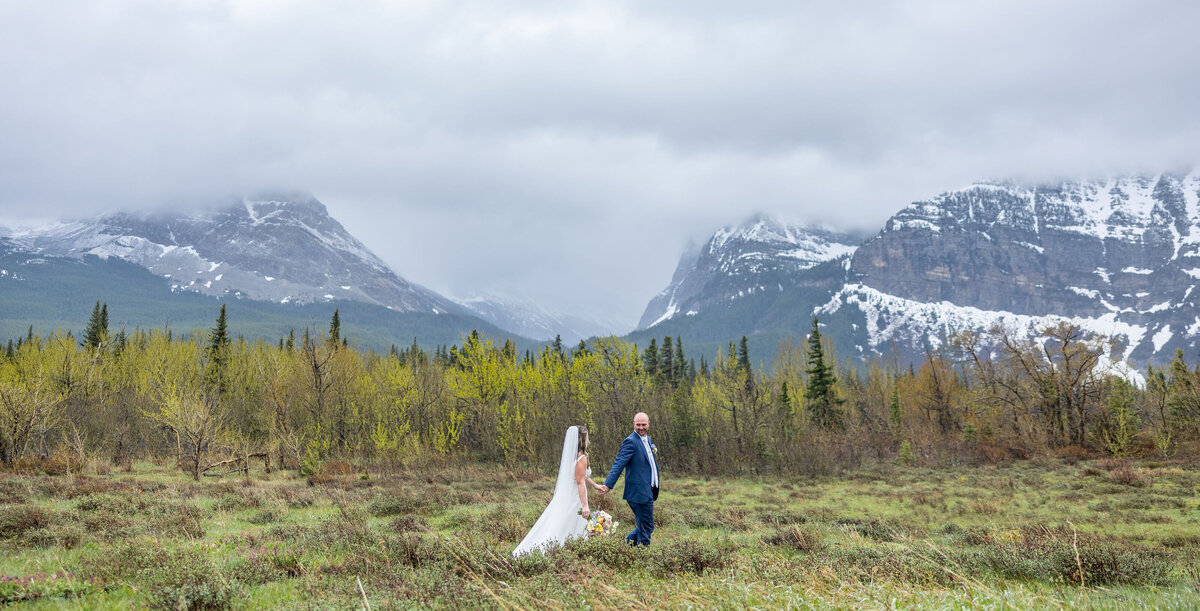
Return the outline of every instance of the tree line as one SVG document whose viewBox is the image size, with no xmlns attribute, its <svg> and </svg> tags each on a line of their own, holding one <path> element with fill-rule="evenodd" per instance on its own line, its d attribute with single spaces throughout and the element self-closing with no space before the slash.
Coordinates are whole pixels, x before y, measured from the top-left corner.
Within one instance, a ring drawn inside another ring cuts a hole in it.
<svg viewBox="0 0 1200 611">
<path fill-rule="evenodd" d="M 254 457 L 266 465 L 316 473 L 327 460 L 345 461 L 361 469 L 431 462 L 480 461 L 504 463 L 514 468 L 545 468 L 557 461 L 564 429 L 577 423 L 592 430 L 594 462 L 602 465 L 629 432 L 633 413 L 648 412 L 663 466 L 692 473 L 822 473 L 880 459 L 925 464 L 1008 460 L 1049 453 L 1171 456 L 1200 450 L 1200 370 L 1188 366 L 1181 351 L 1167 367 L 1148 367 L 1137 385 L 1114 373 L 1104 360 L 1106 340 L 1067 323 L 1045 327 L 1036 338 L 1024 338 L 999 327 L 983 334 L 963 334 L 905 367 L 882 358 L 842 365 L 816 318 L 802 343 L 781 343 L 770 370 L 754 367 L 744 336 L 712 360 L 688 358 L 679 337 L 654 338 L 645 349 L 615 337 L 595 338 L 568 349 L 560 341 L 520 354 L 510 339 L 498 344 L 472 331 L 457 345 L 425 351 L 418 343 L 382 354 L 358 348 L 343 335 L 337 310 L 327 329 L 306 328 L 273 342 L 229 336 L 225 305 L 211 328 L 181 335 L 162 329 L 109 333 L 107 304 L 97 303 L 82 339 L 62 331 L 10 340 L 0 358 L 0 463 L 10 466 L 64 456 L 123 465 L 139 459 L 172 459 L 194 477 L 232 464 L 246 470 Z"/>
</svg>

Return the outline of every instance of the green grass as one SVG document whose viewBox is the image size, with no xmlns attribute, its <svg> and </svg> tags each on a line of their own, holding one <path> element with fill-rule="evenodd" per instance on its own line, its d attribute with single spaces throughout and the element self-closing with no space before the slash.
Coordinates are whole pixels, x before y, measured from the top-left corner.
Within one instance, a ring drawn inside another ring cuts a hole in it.
<svg viewBox="0 0 1200 611">
<path fill-rule="evenodd" d="M 668 478 L 655 512 L 659 523 L 651 549 L 627 549 L 618 538 L 573 541 L 562 549 L 513 561 L 509 555 L 551 496 L 551 477 L 482 466 L 373 473 L 371 477 L 323 475 L 303 479 L 288 471 L 192 482 L 179 472 L 141 462 L 129 473 L 56 477 L 0 474 L 0 598 L 20 608 L 175 608 L 181 600 L 191 608 L 352 607 L 361 605 L 358 578 L 374 608 L 480 607 L 855 608 L 1195 608 L 1200 584 L 1200 470 L 1187 466 L 1100 461 L 1075 465 L 1023 463 L 1002 467 L 910 470 L 886 464 L 825 479 Z M 593 503 L 627 526 L 633 521 L 619 488 Z"/>
</svg>

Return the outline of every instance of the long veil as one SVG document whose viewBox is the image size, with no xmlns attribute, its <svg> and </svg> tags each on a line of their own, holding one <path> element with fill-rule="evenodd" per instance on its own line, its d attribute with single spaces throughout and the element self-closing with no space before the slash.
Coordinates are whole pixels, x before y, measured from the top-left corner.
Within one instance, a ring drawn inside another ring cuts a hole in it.
<svg viewBox="0 0 1200 611">
<path fill-rule="evenodd" d="M 542 514 L 528 533 L 513 552 L 514 557 L 524 554 L 539 548 L 561 544 L 570 536 L 583 536 L 586 521 L 577 513 L 582 507 L 574 477 L 574 471 L 578 446 L 579 428 L 572 425 L 567 431 L 564 439 L 557 479 L 552 499 Z"/>
</svg>

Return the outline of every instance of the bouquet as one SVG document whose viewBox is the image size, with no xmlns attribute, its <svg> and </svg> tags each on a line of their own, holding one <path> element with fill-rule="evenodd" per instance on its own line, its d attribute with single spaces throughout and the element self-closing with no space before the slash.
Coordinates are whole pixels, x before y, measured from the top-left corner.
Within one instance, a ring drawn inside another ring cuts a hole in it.
<svg viewBox="0 0 1200 611">
<path fill-rule="evenodd" d="M 586 528 L 586 531 L 589 537 L 598 535 L 609 536 L 618 523 L 612 520 L 611 515 L 602 510 L 597 510 L 592 512 Z"/>
</svg>

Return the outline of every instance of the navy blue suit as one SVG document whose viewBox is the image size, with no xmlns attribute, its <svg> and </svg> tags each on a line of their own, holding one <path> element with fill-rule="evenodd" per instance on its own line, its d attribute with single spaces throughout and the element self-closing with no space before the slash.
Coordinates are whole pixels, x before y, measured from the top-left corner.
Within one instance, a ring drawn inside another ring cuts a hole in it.
<svg viewBox="0 0 1200 611">
<path fill-rule="evenodd" d="M 658 495 L 658 487 L 652 487 L 651 460 L 639 435 L 635 432 L 623 440 L 621 447 L 604 485 L 611 489 L 617 482 L 623 470 L 626 474 L 626 481 L 623 498 L 629 505 L 635 517 L 637 527 L 625 538 L 632 544 L 650 545 L 650 535 L 654 529 L 653 504 Z M 661 469 L 659 475 L 661 481 Z"/>
</svg>

